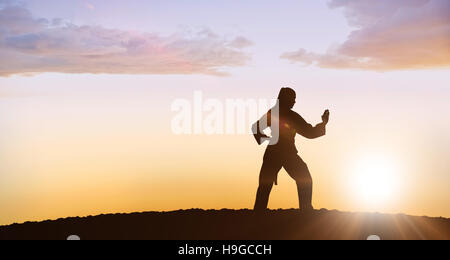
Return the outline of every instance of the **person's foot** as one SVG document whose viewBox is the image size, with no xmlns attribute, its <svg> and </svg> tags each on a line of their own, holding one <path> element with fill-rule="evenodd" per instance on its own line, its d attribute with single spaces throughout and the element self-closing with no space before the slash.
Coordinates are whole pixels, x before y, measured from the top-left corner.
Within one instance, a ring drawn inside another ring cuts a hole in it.
<svg viewBox="0 0 450 260">
<path fill-rule="evenodd" d="M 254 213 L 259 215 L 263 215 L 269 212 L 269 209 L 265 208 L 267 209 L 254 209 L 253 211 Z"/>
<path fill-rule="evenodd" d="M 312 213 L 314 212 L 314 209 L 312 205 L 304 207 L 303 207 L 299 210 L 303 213 L 309 213 L 307 214 Z"/>
</svg>

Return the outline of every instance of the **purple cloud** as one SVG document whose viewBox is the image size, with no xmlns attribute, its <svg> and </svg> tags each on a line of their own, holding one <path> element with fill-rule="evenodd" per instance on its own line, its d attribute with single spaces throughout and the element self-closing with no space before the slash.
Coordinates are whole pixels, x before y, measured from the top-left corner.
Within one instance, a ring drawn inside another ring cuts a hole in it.
<svg viewBox="0 0 450 260">
<path fill-rule="evenodd" d="M 80 26 L 57 19 L 51 21 L 34 18 L 30 12 L 22 6 L 9 4 L 3 0 L 0 4 L 4 5 L 0 12 L 0 59 L 4 62 L 0 62 L 0 76 L 7 76 L 15 74 L 31 74 L 47 72 L 76 73 L 138 74 L 201 74 L 224 75 L 222 69 L 229 67 L 244 66 L 249 59 L 248 55 L 240 50 L 241 46 L 234 45 L 235 39 L 227 40 L 222 38 L 207 29 L 194 34 L 180 33 L 164 36 L 153 33 L 137 32 L 103 28 L 99 26 Z M 241 37 L 237 41 L 244 42 L 245 38 Z"/>
<path fill-rule="evenodd" d="M 308 65 L 315 64 L 320 67 L 325 68 L 379 70 L 377 71 L 446 67 L 450 67 L 450 1 L 446 0 L 374 0 L 332 0 L 329 4 L 330 8 L 343 8 L 350 25 L 356 27 L 345 42 L 323 54 L 314 53 L 303 49 L 282 54 L 281 58 L 294 62 L 298 62 Z"/>
<path fill-rule="evenodd" d="M 236 38 L 230 43 L 230 46 L 236 48 L 240 49 L 252 46 L 253 44 L 254 43 L 244 37 L 241 36 Z"/>
</svg>

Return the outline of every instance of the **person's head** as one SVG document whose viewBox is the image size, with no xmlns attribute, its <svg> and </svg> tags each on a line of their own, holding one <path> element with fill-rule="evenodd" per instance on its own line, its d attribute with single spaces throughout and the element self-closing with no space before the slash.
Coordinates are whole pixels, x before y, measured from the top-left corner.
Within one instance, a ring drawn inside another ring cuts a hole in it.
<svg viewBox="0 0 450 260">
<path fill-rule="evenodd" d="M 293 89 L 289 88 L 282 88 L 280 91 L 278 98 L 279 102 L 281 108 L 288 109 L 292 109 L 294 106 L 296 102 L 296 93 Z"/>
</svg>

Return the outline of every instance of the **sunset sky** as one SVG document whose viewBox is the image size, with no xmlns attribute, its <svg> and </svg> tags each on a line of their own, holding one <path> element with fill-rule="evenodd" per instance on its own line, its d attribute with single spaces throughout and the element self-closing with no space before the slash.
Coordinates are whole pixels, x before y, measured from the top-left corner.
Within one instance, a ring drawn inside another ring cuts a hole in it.
<svg viewBox="0 0 450 260">
<path fill-rule="evenodd" d="M 314 0 L 247 1 L 103 0 L 0 0 L 0 224 L 107 213 L 170 210 L 194 208 L 253 208 L 265 146 L 258 146 L 251 135 L 175 135 L 170 126 L 175 113 L 170 108 L 175 99 L 193 100 L 195 91 L 201 91 L 205 99 L 274 99 L 281 87 L 290 86 L 297 91 L 297 103 L 294 109 L 312 124 L 319 123 L 324 109 L 330 109 L 331 117 L 326 137 L 314 140 L 297 137 L 300 156 L 308 163 L 314 182 L 314 208 L 450 217 L 450 0 Z M 295 182 L 283 171 L 269 203 L 270 208 L 293 208 L 298 206 Z"/>
</svg>

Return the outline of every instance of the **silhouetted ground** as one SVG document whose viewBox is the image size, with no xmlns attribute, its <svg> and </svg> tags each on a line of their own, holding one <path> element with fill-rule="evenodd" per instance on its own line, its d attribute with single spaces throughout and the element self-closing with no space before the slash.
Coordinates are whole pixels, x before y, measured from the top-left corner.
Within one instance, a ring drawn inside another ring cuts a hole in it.
<svg viewBox="0 0 450 260">
<path fill-rule="evenodd" d="M 285 210 L 271 211 L 261 215 L 248 210 L 235 211 L 231 210 L 211 211 L 197 210 L 188 210 L 163 213 L 154 212 L 126 214 L 104 215 L 82 218 L 71 218 L 35 223 L 16 224 L 0 227 L 0 240 L 12 239 L 17 240 L 27 239 L 38 240 L 64 240 L 70 235 L 78 235 L 83 240 L 136 240 L 140 239 L 151 240 L 303 240 L 307 239 L 318 240 L 344 240 L 348 239 L 365 240 L 370 235 L 378 235 L 382 240 L 411 239 L 450 239 L 450 219 L 441 218 L 415 217 L 403 215 L 391 215 L 356 213 L 346 213 L 335 211 L 320 210 L 309 214 L 304 214 L 294 210 Z"/>
</svg>

